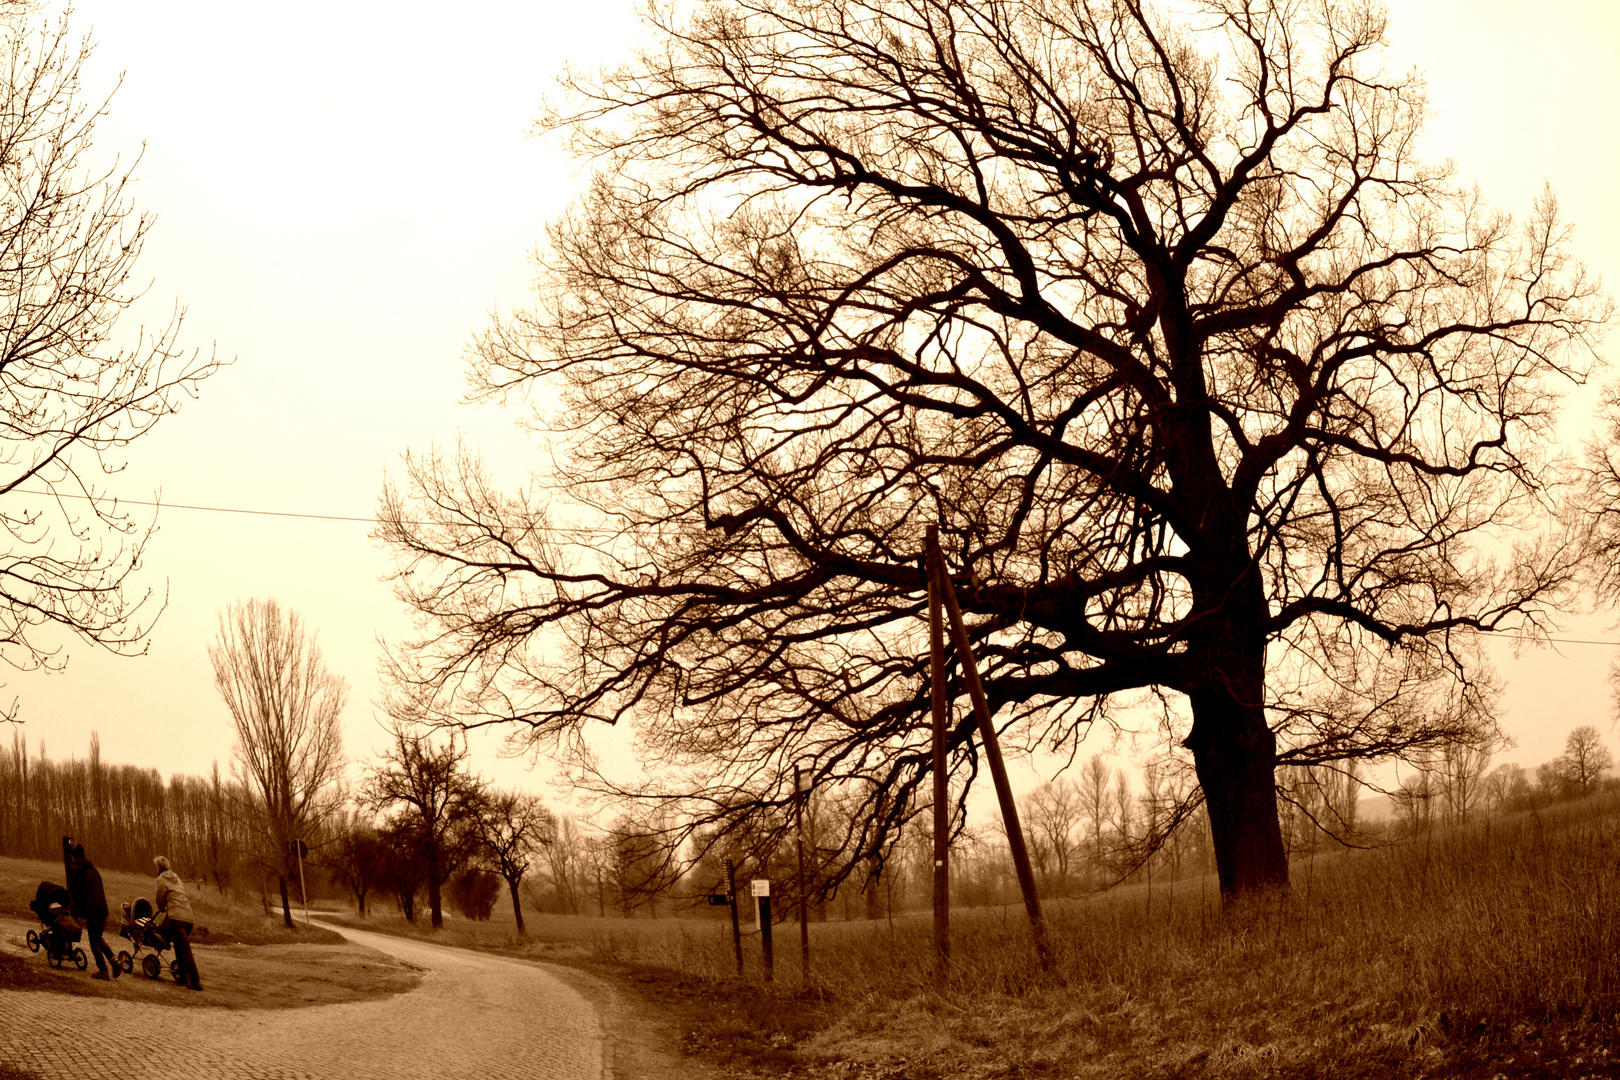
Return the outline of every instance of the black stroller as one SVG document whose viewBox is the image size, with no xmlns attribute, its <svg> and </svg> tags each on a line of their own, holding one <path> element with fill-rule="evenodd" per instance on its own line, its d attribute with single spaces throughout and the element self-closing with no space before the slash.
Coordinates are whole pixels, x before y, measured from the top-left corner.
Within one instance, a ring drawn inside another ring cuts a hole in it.
<svg viewBox="0 0 1620 1080">
<path fill-rule="evenodd" d="M 151 901 L 143 897 L 131 903 L 121 903 L 125 923 L 118 933 L 131 942 L 134 951 L 120 950 L 115 959 L 125 972 L 131 972 L 144 947 L 152 951 L 141 959 L 142 972 L 150 980 L 160 979 L 163 968 L 163 955 L 170 946 L 161 926 L 155 920 Z M 178 983 L 186 980 L 178 959 L 170 959 L 168 965 L 171 975 Z"/>
<path fill-rule="evenodd" d="M 28 930 L 26 940 L 29 949 L 35 953 L 44 948 L 51 966 L 60 968 L 64 960 L 71 960 L 81 971 L 87 967 L 87 955 L 77 943 L 82 939 L 83 928 L 70 912 L 71 897 L 65 887 L 49 882 L 41 882 L 29 907 L 36 914 L 44 928 L 40 931 Z"/>
</svg>

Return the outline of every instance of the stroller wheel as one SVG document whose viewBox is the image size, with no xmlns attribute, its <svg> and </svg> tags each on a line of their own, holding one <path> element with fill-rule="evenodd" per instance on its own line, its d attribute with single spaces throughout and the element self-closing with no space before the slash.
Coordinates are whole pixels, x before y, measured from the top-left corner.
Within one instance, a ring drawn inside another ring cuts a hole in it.
<svg viewBox="0 0 1620 1080">
<path fill-rule="evenodd" d="M 148 979 L 155 980 L 159 978 L 161 974 L 161 967 L 158 958 L 152 954 L 142 958 L 142 967 L 143 973 Z"/>
<path fill-rule="evenodd" d="M 72 958 L 77 968 L 82 971 L 87 968 L 87 956 L 81 947 L 75 946 L 72 950 Z"/>
<path fill-rule="evenodd" d="M 41 941 L 37 932 L 33 930 L 29 930 L 26 935 L 26 942 L 28 947 L 31 952 L 38 952 L 41 945 Z"/>
<path fill-rule="evenodd" d="M 169 970 L 174 980 L 179 983 L 183 983 L 187 982 L 182 965 L 177 959 L 170 961 Z"/>
<path fill-rule="evenodd" d="M 132 972 L 133 968 L 133 959 L 130 953 L 126 950 L 118 952 L 116 962 L 121 969 L 127 973 Z"/>
<path fill-rule="evenodd" d="M 52 967 L 60 968 L 63 961 L 63 955 L 47 948 L 48 960 Z"/>
</svg>

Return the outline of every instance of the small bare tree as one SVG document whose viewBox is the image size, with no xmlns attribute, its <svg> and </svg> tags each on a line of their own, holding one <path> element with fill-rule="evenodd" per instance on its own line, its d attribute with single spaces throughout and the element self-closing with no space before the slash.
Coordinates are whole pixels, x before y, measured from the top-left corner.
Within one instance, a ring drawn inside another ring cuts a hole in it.
<svg viewBox="0 0 1620 1080">
<path fill-rule="evenodd" d="M 356 899 L 358 917 L 365 918 L 367 896 L 384 878 L 385 850 L 375 827 L 358 813 L 350 813 L 337 823 L 336 834 L 323 847 L 319 860 L 334 882 L 340 884 Z"/>
<path fill-rule="evenodd" d="M 534 854 L 552 844 L 558 827 L 554 815 L 534 796 L 511 791 L 494 791 L 486 794 L 478 800 L 472 819 L 484 855 L 508 885 L 518 934 L 526 933 L 520 900 L 520 883 L 529 870 Z"/>
<path fill-rule="evenodd" d="M 552 842 L 545 846 L 545 874 L 551 884 L 559 910 L 566 914 L 579 914 L 580 902 L 590 877 L 588 842 L 573 817 L 562 814 L 555 819 L 555 831 Z"/>
<path fill-rule="evenodd" d="M 1440 756 L 1438 773 L 1449 821 L 1455 824 L 1464 823 L 1483 795 L 1484 778 L 1492 757 L 1490 746 L 1459 742 L 1445 747 Z"/>
<path fill-rule="evenodd" d="M 1558 760 L 1558 767 L 1572 793 L 1581 797 L 1587 795 L 1600 776 L 1613 765 L 1612 753 L 1603 745 L 1601 736 L 1596 726 L 1584 725 L 1573 730 L 1567 738 L 1565 752 Z"/>
<path fill-rule="evenodd" d="M 1046 879 L 1047 891 L 1061 896 L 1070 889 L 1074 865 L 1082 842 L 1079 833 L 1083 817 L 1079 790 L 1071 779 L 1061 777 L 1035 789 L 1024 800 L 1021 813 L 1028 825 L 1030 854 L 1038 869 Z"/>
<path fill-rule="evenodd" d="M 220 614 L 217 641 L 208 648 L 217 688 L 233 718 L 237 735 L 233 770 L 244 792 L 244 816 L 257 832 L 259 862 L 278 876 L 285 926 L 292 927 L 287 881 L 298 872 L 292 842 L 307 838 L 337 806 L 337 786 L 343 765 L 339 719 L 349 691 L 345 680 L 327 670 L 314 636 L 306 634 L 298 613 L 282 611 L 275 600 L 236 603 Z"/>
<path fill-rule="evenodd" d="M 464 740 L 458 743 L 453 733 L 443 745 L 436 745 L 428 734 L 415 728 L 399 712 L 389 730 L 393 743 L 369 773 L 363 790 L 366 801 L 379 812 L 400 805 L 418 845 L 424 866 L 432 927 L 442 928 L 442 885 L 472 852 L 472 809 L 479 794 L 479 783 L 466 769 L 468 750 Z"/>
</svg>

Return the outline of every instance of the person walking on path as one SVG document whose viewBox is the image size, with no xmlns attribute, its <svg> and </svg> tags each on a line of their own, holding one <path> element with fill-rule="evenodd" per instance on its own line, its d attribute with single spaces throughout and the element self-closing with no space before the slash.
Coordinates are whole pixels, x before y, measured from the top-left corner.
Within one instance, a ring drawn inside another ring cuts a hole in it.
<svg viewBox="0 0 1620 1080">
<path fill-rule="evenodd" d="M 103 935 L 109 912 L 103 883 L 99 872 L 87 858 L 82 845 L 74 843 L 71 837 L 64 836 L 62 840 L 67 889 L 70 897 L 70 909 L 73 915 L 84 923 L 98 971 L 91 978 L 104 980 L 115 978 L 121 974 L 121 968 Z"/>
<path fill-rule="evenodd" d="M 163 930 L 168 939 L 174 946 L 177 959 L 181 966 L 183 980 L 190 989 L 198 991 L 202 989 L 189 938 L 194 922 L 194 918 L 187 893 L 179 876 L 172 870 L 168 859 L 160 855 L 153 860 L 159 872 L 156 882 L 155 907 L 164 915 Z"/>
</svg>

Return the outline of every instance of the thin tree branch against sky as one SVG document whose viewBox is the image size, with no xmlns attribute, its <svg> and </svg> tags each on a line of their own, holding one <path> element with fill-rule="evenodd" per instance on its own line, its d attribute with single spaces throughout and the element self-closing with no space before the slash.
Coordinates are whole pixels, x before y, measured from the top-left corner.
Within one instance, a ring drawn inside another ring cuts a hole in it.
<svg viewBox="0 0 1620 1080">
<path fill-rule="evenodd" d="M 137 174 L 139 205 L 157 218 L 138 272 L 154 281 L 148 299 L 164 314 L 178 297 L 189 307 L 187 341 L 239 358 L 197 403 L 153 433 L 117 487 L 126 498 L 343 516 L 369 514 L 385 473 L 399 474 L 403 448 L 452 443 L 458 428 L 491 459 L 530 462 L 534 450 L 501 409 L 461 407 L 465 345 L 493 308 L 510 308 L 528 298 L 528 252 L 579 182 L 552 147 L 525 134 L 565 59 L 590 67 L 629 41 L 623 6 L 475 3 L 437 20 L 377 19 L 373 5 L 292 5 L 268 20 L 200 3 L 121 4 L 87 0 L 76 5 L 75 26 L 96 36 L 91 80 L 125 80 L 97 134 L 97 152 L 146 153 Z M 229 757 L 230 725 L 214 690 L 206 650 L 219 608 L 244 595 L 274 596 L 320 633 L 329 666 L 355 686 L 344 742 L 360 758 L 384 741 L 359 703 L 375 699 L 376 634 L 400 637 L 409 623 L 383 583 L 388 557 L 366 539 L 366 524 L 167 512 L 145 555 L 144 573 L 169 584 L 170 602 L 145 658 L 124 661 L 73 648 L 65 675 L 7 675 L 1 698 L 19 697 L 29 741 L 45 740 L 53 755 L 83 753 L 96 729 L 106 758 L 201 775 Z M 1620 211 L 1612 197 L 1618 150 L 1607 134 L 1620 107 L 1620 13 L 1600 3 L 1516 4 L 1429 0 L 1391 5 L 1396 57 L 1425 71 L 1433 113 L 1422 156 L 1455 158 L 1459 178 L 1476 178 L 1492 205 L 1521 209 L 1551 180 L 1582 257 L 1611 284 L 1620 280 Z M 1504 643 L 1491 652 L 1505 681 L 1504 726 L 1520 745 L 1506 756 L 1533 766 L 1560 753 L 1572 717 L 1608 728 L 1607 651 L 1590 645 L 1523 653 Z M 1608 614 L 1566 624 L 1569 639 L 1611 640 Z M 507 784 L 522 773 L 487 760 L 493 747 L 473 741 L 479 771 Z M 1577 423 L 1585 406 L 1573 398 L 1565 417 Z M 153 750 L 157 729 L 179 735 Z"/>
</svg>

